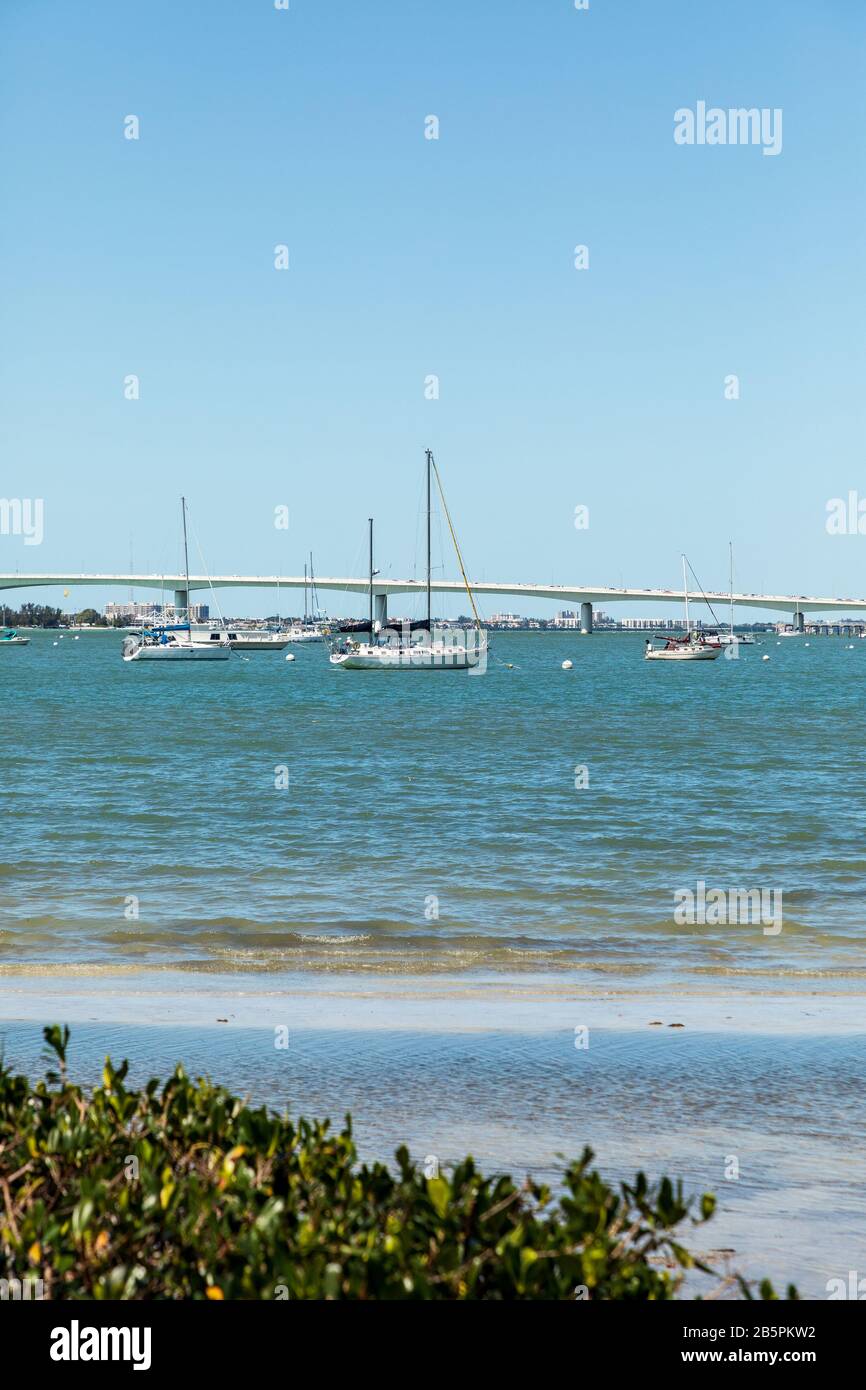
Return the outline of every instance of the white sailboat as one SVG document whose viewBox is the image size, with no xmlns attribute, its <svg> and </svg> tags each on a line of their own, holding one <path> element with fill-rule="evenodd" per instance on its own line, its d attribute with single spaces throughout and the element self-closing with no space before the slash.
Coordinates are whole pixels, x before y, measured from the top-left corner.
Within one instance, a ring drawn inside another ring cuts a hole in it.
<svg viewBox="0 0 866 1390">
<path fill-rule="evenodd" d="M 285 630 L 284 635 L 288 644 L 295 645 L 322 641 L 322 630 L 317 626 L 310 627 L 302 624 L 295 623 Z"/>
<path fill-rule="evenodd" d="M 304 571 L 304 615 L 302 623 L 293 623 L 286 631 L 285 635 L 288 643 L 295 645 L 323 641 L 323 633 L 321 625 L 308 615 L 308 568 L 305 562 Z M 311 551 L 309 563 L 309 582 L 311 601 L 315 612 L 315 595 L 312 555 Z"/>
<path fill-rule="evenodd" d="M 682 637 L 668 637 L 663 648 L 653 648 L 651 640 L 647 638 L 644 655 L 647 660 L 689 661 L 707 661 L 716 659 L 721 653 L 722 649 L 717 638 L 708 638 L 699 630 L 691 630 L 690 625 L 686 556 L 682 555 L 686 634 Z"/>
<path fill-rule="evenodd" d="M 154 625 L 124 639 L 122 656 L 124 661 L 158 660 L 169 661 L 227 659 L 232 651 L 226 640 L 222 638 L 218 643 L 196 640 L 190 637 L 189 624 Z"/>
<path fill-rule="evenodd" d="M 206 639 L 193 634 L 187 610 L 187 621 L 173 624 L 153 625 L 129 636 L 124 639 L 122 653 L 123 661 L 159 660 L 169 662 L 196 660 L 226 660 L 232 653 L 226 633 L 213 633 Z M 185 498 L 182 498 L 182 510 L 187 603 L 189 600 L 189 577 L 186 508 Z"/>
<path fill-rule="evenodd" d="M 479 673 L 487 669 L 487 634 L 483 631 L 450 517 L 432 451 L 426 450 L 427 471 L 427 550 L 426 619 L 402 624 L 400 629 L 383 626 L 374 615 L 373 519 L 369 518 L 369 617 L 367 621 L 343 626 L 329 637 L 331 648 L 330 663 L 342 669 L 386 670 L 473 670 Z M 434 473 L 460 568 L 475 620 L 475 627 L 468 632 L 461 629 L 436 630 L 432 622 L 431 603 L 431 486 Z"/>
</svg>

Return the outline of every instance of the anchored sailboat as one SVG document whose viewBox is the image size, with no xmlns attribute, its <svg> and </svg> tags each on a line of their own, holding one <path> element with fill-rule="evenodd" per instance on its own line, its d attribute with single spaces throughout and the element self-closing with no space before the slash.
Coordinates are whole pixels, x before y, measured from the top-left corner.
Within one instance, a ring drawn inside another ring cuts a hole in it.
<svg viewBox="0 0 866 1390">
<path fill-rule="evenodd" d="M 686 634 L 681 637 L 668 637 L 663 648 L 653 648 L 651 640 L 647 639 L 645 646 L 645 660 L 673 660 L 680 661 L 715 660 L 720 654 L 722 649 L 717 638 L 708 638 L 698 629 L 692 630 L 690 626 L 686 555 L 682 555 Z"/>
<path fill-rule="evenodd" d="M 227 659 L 231 653 L 229 639 L 224 633 L 212 634 L 206 639 L 195 636 L 191 630 L 188 607 L 186 622 L 151 626 L 125 638 L 122 649 L 123 661 L 152 660 L 177 661 Z M 182 496 L 182 512 L 187 605 L 189 602 L 189 578 L 186 503 Z"/>
<path fill-rule="evenodd" d="M 309 560 L 309 570 L 306 562 L 304 568 L 304 616 L 301 624 L 293 623 L 287 630 L 285 634 L 287 641 L 293 645 L 321 641 L 323 636 L 321 625 L 316 621 L 315 614 L 316 601 L 312 551 Z M 313 610 L 312 617 L 308 615 L 308 576 L 309 579 L 310 606 Z"/>
<path fill-rule="evenodd" d="M 432 452 L 426 451 L 427 477 L 427 530 L 426 619 L 403 623 L 399 630 L 386 627 L 374 617 L 375 596 L 374 587 L 373 518 L 369 518 L 369 617 L 367 621 L 344 625 L 335 632 L 328 634 L 331 648 L 330 663 L 344 669 L 389 670 L 428 670 L 443 669 L 484 671 L 487 658 L 487 635 L 482 629 L 473 594 L 469 583 Z M 474 629 L 469 632 L 458 629 L 437 632 L 433 627 L 431 605 L 431 538 L 432 482 L 434 475 L 475 621 Z"/>
</svg>

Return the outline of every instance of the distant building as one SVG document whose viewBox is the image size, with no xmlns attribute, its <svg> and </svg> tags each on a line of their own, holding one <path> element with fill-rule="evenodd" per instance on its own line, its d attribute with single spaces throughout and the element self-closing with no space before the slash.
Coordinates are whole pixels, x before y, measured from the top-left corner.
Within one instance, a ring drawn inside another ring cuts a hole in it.
<svg viewBox="0 0 866 1390">
<path fill-rule="evenodd" d="M 580 619 L 578 614 L 571 610 L 562 610 L 555 615 L 553 622 L 553 626 L 557 628 L 568 629 L 578 629 L 580 626 Z"/>
<path fill-rule="evenodd" d="M 684 618 L 667 618 L 625 618 L 620 621 L 618 626 L 623 630 L 682 630 L 684 626 Z M 703 619 L 694 619 L 690 617 L 690 628 L 701 628 L 705 625 Z"/>
<path fill-rule="evenodd" d="M 116 620 L 128 625 L 157 622 L 172 622 L 176 619 L 174 605 L 130 601 L 123 603 L 109 603 L 105 605 L 104 616 L 110 623 Z M 209 615 L 209 605 L 192 604 L 189 611 L 190 620 L 194 622 L 208 621 Z"/>
</svg>

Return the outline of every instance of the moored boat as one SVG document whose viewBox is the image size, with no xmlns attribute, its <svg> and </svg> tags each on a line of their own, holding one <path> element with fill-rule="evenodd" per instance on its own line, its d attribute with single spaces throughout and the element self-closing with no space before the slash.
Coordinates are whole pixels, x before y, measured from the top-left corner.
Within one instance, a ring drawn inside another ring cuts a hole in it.
<svg viewBox="0 0 866 1390">
<path fill-rule="evenodd" d="M 685 632 L 683 636 L 666 637 L 664 647 L 654 649 L 651 639 L 646 639 L 644 656 L 646 660 L 691 661 L 707 661 L 717 659 L 723 650 L 720 641 L 716 634 L 708 635 L 697 629 L 691 629 L 689 615 L 689 604 L 686 555 L 682 554 L 685 613 Z"/>
<path fill-rule="evenodd" d="M 451 521 L 432 451 L 426 450 L 427 477 L 427 546 L 426 619 L 401 624 L 390 628 L 374 616 L 373 518 L 369 518 L 369 619 L 361 622 L 345 624 L 327 633 L 330 649 L 330 664 L 348 670 L 468 670 L 478 674 L 486 670 L 488 649 L 487 634 L 482 629 L 474 598 Z M 460 568 L 475 620 L 474 629 L 437 629 L 432 622 L 431 602 L 431 487 L 434 473 Z"/>
<path fill-rule="evenodd" d="M 722 648 L 720 644 L 711 642 L 698 631 L 694 631 L 682 637 L 668 637 L 663 648 L 653 648 L 650 639 L 646 640 L 645 659 L 654 660 L 714 660 L 721 654 Z"/>
<path fill-rule="evenodd" d="M 286 643 L 294 645 L 312 642 L 318 642 L 323 640 L 323 632 L 320 626 L 315 623 L 306 625 L 294 623 L 283 634 Z"/>
<path fill-rule="evenodd" d="M 310 552 L 309 567 L 304 564 L 304 614 L 301 622 L 293 622 L 286 632 L 287 641 L 293 645 L 305 644 L 325 640 L 322 624 L 316 618 L 317 606 L 312 552 Z M 308 609 L 308 591 L 310 597 Z"/>
<path fill-rule="evenodd" d="M 232 653 L 226 636 L 216 633 L 217 642 L 193 639 L 188 624 L 173 624 L 142 629 L 139 633 L 129 634 L 123 641 L 122 655 L 124 661 L 157 659 L 167 661 L 227 659 Z"/>
<path fill-rule="evenodd" d="M 219 629 L 195 626 L 192 630 L 193 641 L 214 644 L 226 642 L 231 650 L 248 651 L 282 651 L 289 641 L 286 633 L 270 629 L 253 627 L 247 628 L 227 624 Z"/>
<path fill-rule="evenodd" d="M 187 620 L 183 622 L 146 627 L 125 637 L 122 648 L 123 661 L 160 660 L 170 662 L 197 660 L 225 660 L 231 655 L 231 648 L 225 633 L 212 634 L 217 640 L 201 639 L 193 635 L 189 619 L 189 608 L 187 607 Z M 186 501 L 182 496 L 182 517 L 187 606 L 189 596 L 189 578 Z"/>
</svg>

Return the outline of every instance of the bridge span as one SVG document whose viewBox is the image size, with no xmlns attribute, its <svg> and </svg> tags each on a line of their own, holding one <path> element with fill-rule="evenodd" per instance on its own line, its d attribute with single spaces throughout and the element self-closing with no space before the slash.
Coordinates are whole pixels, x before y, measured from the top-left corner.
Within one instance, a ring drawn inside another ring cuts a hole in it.
<svg viewBox="0 0 866 1390">
<path fill-rule="evenodd" d="M 17 573 L 0 574 L 0 591 L 28 588 L 112 587 L 157 590 L 172 594 L 176 607 L 187 608 L 191 592 L 214 588 L 302 589 L 310 578 L 291 576 L 190 575 L 188 589 L 185 575 L 159 574 Z M 622 602 L 682 605 L 683 591 L 653 588 L 481 582 L 472 584 L 476 596 L 549 599 L 559 603 L 580 605 L 582 630 L 591 633 L 593 608 Z M 866 598 L 743 593 L 733 593 L 735 607 L 766 610 L 789 615 L 796 626 L 802 626 L 804 613 L 857 613 L 866 617 Z M 388 597 L 426 593 L 426 580 L 386 579 L 377 576 L 373 583 L 377 616 L 386 619 Z M 315 590 L 367 595 L 369 588 L 368 578 L 315 576 Z M 720 610 L 731 603 L 727 592 L 690 590 L 689 602 L 701 603 L 705 597 Z M 430 587 L 433 593 L 458 595 L 466 593 L 461 580 L 432 579 Z"/>
</svg>

